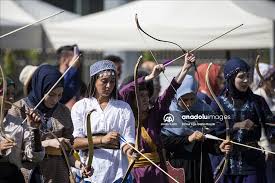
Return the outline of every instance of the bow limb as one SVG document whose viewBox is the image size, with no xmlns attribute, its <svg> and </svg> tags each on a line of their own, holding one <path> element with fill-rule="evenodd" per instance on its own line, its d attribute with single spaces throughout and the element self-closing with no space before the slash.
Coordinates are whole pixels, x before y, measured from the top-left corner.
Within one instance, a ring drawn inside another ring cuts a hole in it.
<svg viewBox="0 0 275 183">
<path fill-rule="evenodd" d="M 255 67 L 256 71 L 260 78 L 260 82 L 264 81 L 264 78 L 260 71 L 259 66 L 260 55 L 257 55 L 255 63 Z"/>
<path fill-rule="evenodd" d="M 138 17 L 136 13 L 135 15 L 135 21 L 138 29 L 140 30 L 146 35 L 155 40 L 160 42 L 169 43 L 175 45 L 181 49 L 184 55 L 186 53 L 187 51 L 183 49 L 180 45 L 174 42 L 166 40 L 159 39 L 151 35 L 143 30 L 139 23 Z"/>
<path fill-rule="evenodd" d="M 230 131 L 229 133 L 230 128 L 228 119 L 225 117 L 226 115 L 225 111 L 223 107 L 217 98 L 211 87 L 209 79 L 209 72 L 212 65 L 212 63 L 211 62 L 208 66 L 206 73 L 206 83 L 208 88 L 210 92 L 212 97 L 217 104 L 221 111 L 224 117 L 224 119 L 226 127 L 226 140 L 230 140 Z M 215 183 L 219 181 L 219 180 L 223 174 L 227 166 L 228 162 L 228 154 L 226 154 L 225 157 L 225 159 L 223 167 L 221 172 L 219 176 L 216 178 Z"/>
<path fill-rule="evenodd" d="M 61 149 L 64 156 L 67 167 L 70 173 L 70 183 L 76 183 L 75 179 L 76 180 L 72 171 L 71 165 L 70 164 L 70 160 L 67 154 L 66 149 L 63 144 L 59 139 L 52 131 L 48 130 L 49 133 L 59 142 L 60 146 Z"/>
<path fill-rule="evenodd" d="M 138 68 L 141 63 L 142 58 L 142 54 L 138 59 L 134 69 L 134 78 L 135 90 L 135 94 L 137 110 L 136 128 L 135 149 L 139 149 L 140 140 L 141 136 L 141 132 L 140 115 L 140 108 L 139 104 L 140 104 L 139 100 L 139 96 L 138 79 Z M 136 160 L 134 159 L 132 159 L 129 165 L 124 177 L 122 181 L 122 183 L 124 183 L 126 182 L 129 175 L 134 165 Z"/>
<path fill-rule="evenodd" d="M 172 44 L 176 46 L 182 51 L 183 55 L 184 55 L 188 52 L 184 49 L 178 44 L 174 42 L 166 40 L 159 39 L 153 36 L 148 33 L 140 26 L 137 14 L 135 14 L 135 19 L 136 25 L 138 29 L 139 30 L 143 32 L 144 34 L 153 39 L 160 42 L 168 43 Z M 197 67 L 195 63 L 193 63 L 193 64 L 195 71 L 195 72 L 199 73 L 197 71 Z M 153 56 L 151 49 L 150 52 L 154 58 L 155 60 L 154 54 Z M 166 66 L 166 63 L 163 64 Z M 170 63 L 169 60 L 168 63 Z"/>
<path fill-rule="evenodd" d="M 5 107 L 5 99 L 7 87 L 7 84 L 3 70 L 1 64 L 0 66 L 0 72 L 2 76 L 1 79 L 2 79 L 1 83 L 2 81 L 2 94 L 0 104 L 1 102 L 0 106 L 1 104 L 0 113 L 0 133 L 2 137 L 8 141 L 12 141 L 11 140 L 5 133 L 4 126 L 3 122 L 4 124 L 5 113 L 4 115 Z"/>
<path fill-rule="evenodd" d="M 88 140 L 88 160 L 86 166 L 84 162 L 83 164 L 79 155 L 74 148 L 74 155 L 75 159 L 79 161 L 82 166 L 89 167 L 91 168 L 92 166 L 93 157 L 94 153 L 94 146 L 92 137 L 91 122 L 92 122 L 91 118 L 91 114 L 95 111 L 97 110 L 95 109 L 93 109 L 89 112 L 88 113 L 86 119 L 87 138 Z M 85 169 L 84 171 L 86 171 Z"/>
<path fill-rule="evenodd" d="M 261 79 L 262 80 L 264 80 L 264 78 L 260 71 L 259 66 L 260 55 L 257 55 L 256 59 L 255 64 L 256 71 L 259 76 Z"/>
<path fill-rule="evenodd" d="M 140 121 L 140 114 L 141 116 L 140 109 L 140 101 L 139 94 L 138 77 L 138 68 L 141 63 L 142 57 L 143 56 L 140 56 L 135 67 L 134 74 L 135 90 L 136 103 L 137 111 L 137 130 L 136 137 L 135 148 L 138 149 L 139 149 L 141 136 L 141 127 L 142 125 Z"/>
<path fill-rule="evenodd" d="M 87 131 L 88 147 L 89 152 L 87 166 L 90 167 L 91 167 L 93 159 L 94 151 L 94 146 L 92 137 L 91 122 L 91 116 L 92 112 L 97 111 L 94 109 L 90 111 L 87 116 L 86 123 Z"/>
</svg>

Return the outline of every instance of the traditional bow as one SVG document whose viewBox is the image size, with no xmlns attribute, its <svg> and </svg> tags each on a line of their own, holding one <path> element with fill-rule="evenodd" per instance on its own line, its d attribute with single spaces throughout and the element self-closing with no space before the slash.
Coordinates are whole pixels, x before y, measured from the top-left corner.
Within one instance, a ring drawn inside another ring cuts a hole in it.
<svg viewBox="0 0 275 183">
<path fill-rule="evenodd" d="M 263 82 L 264 80 L 264 78 L 260 71 L 259 66 L 260 55 L 257 55 L 255 63 L 255 67 L 256 71 L 260 78 L 260 82 Z"/>
<path fill-rule="evenodd" d="M 134 69 L 134 75 L 135 93 L 136 102 L 137 112 L 136 131 L 135 148 L 138 149 L 139 149 L 140 144 L 141 132 L 140 112 L 140 105 L 139 94 L 138 77 L 138 68 L 141 63 L 142 57 L 141 55 L 138 59 Z M 127 170 L 123 179 L 122 183 L 125 183 L 127 180 L 128 176 L 132 169 L 136 161 L 135 159 L 132 159 Z"/>
<path fill-rule="evenodd" d="M 94 150 L 94 146 L 92 137 L 91 122 L 91 114 L 95 111 L 97 110 L 94 109 L 90 111 L 87 115 L 86 125 L 87 127 L 87 131 L 88 147 L 89 152 L 87 166 L 90 167 L 91 167 L 93 159 Z"/>
<path fill-rule="evenodd" d="M 257 55 L 255 63 L 255 66 L 257 73 L 262 80 L 264 80 L 264 78 L 260 71 L 259 66 L 260 55 Z"/>
<path fill-rule="evenodd" d="M 66 165 L 70 173 L 70 183 L 76 183 L 74 175 L 72 171 L 72 170 L 70 163 L 70 159 L 69 159 L 65 148 L 63 144 L 59 139 L 52 131 L 48 130 L 49 133 L 59 142 L 60 146 L 61 149 L 64 156 L 64 160 L 65 158 Z"/>
<path fill-rule="evenodd" d="M 226 115 L 225 111 L 223 107 L 217 98 L 211 87 L 209 79 L 209 72 L 212 64 L 211 62 L 208 66 L 206 73 L 206 83 L 208 88 L 210 92 L 212 97 L 217 104 L 221 111 L 224 117 L 224 119 L 226 127 L 226 140 L 230 140 L 230 128 L 228 119 L 225 117 Z M 221 173 L 220 171 L 220 175 L 216 178 L 215 183 L 219 181 L 219 180 L 223 174 L 228 163 L 228 154 L 226 154 L 225 157 L 224 163 Z"/>
</svg>

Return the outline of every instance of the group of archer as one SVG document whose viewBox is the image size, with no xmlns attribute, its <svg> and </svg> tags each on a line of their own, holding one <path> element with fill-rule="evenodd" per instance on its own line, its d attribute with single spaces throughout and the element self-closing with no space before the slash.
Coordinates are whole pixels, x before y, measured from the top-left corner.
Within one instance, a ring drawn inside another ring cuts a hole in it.
<svg viewBox="0 0 275 183">
<path fill-rule="evenodd" d="M 7 82 L 7 90 L 2 90 L 2 107 L 4 111 L 3 126 L 1 137 L 1 151 L 0 168 L 5 174 L 0 175 L 1 182 L 22 182 L 26 181 L 35 182 L 70 182 L 70 171 L 70 167 L 76 167 L 75 173 L 81 177 L 79 181 L 98 182 L 120 182 L 124 179 L 129 182 L 167 182 L 172 180 L 162 172 L 167 170 L 166 158 L 174 168 L 184 168 L 185 182 L 201 182 L 209 183 L 214 182 L 214 177 L 221 182 L 234 182 L 247 183 L 266 182 L 265 165 L 265 154 L 260 151 L 232 145 L 229 140 L 252 146 L 257 148 L 263 131 L 267 129 L 266 124 L 274 122 L 274 118 L 264 98 L 254 94 L 249 87 L 249 65 L 244 61 L 238 58 L 233 58 L 226 62 L 224 70 L 225 83 L 221 91 L 221 80 L 222 74 L 220 66 L 215 65 L 210 68 L 208 74 L 210 85 L 206 85 L 206 68 L 204 63 L 196 69 L 196 77 L 200 84 L 188 73 L 195 61 L 194 55 L 189 53 L 185 57 L 184 62 L 178 75 L 172 79 L 171 83 L 161 96 L 157 97 L 155 101 L 149 101 L 154 92 L 153 79 L 166 69 L 161 63 L 154 66 L 151 73 L 141 72 L 127 78 L 118 89 L 117 70 L 113 62 L 107 60 L 99 61 L 90 66 L 90 80 L 85 97 L 74 104 L 71 111 L 60 102 L 64 88 L 64 80 L 60 79 L 62 75 L 55 67 L 48 65 L 39 66 L 32 76 L 30 93 L 26 97 L 12 104 L 4 105 L 5 101 L 13 100 L 7 94 L 11 93 L 9 88 L 15 85 Z M 200 114 L 215 115 L 224 115 L 224 111 L 231 118 L 227 121 L 203 120 L 184 120 L 181 116 Z M 164 124 L 163 117 L 169 113 L 173 114 L 175 125 Z M 227 140 L 221 142 L 205 138 L 205 132 Z M 213 166 L 220 170 L 217 174 L 212 168 L 208 153 L 214 155 L 211 159 Z M 72 150 L 78 150 L 80 158 L 74 158 Z M 214 102 L 213 93 L 220 94 Z M 143 153 L 137 156 L 137 149 Z M 270 77 L 274 77 L 274 71 Z M 225 158 L 220 157 L 225 154 Z M 214 92 L 210 89 L 211 85 Z"/>
</svg>

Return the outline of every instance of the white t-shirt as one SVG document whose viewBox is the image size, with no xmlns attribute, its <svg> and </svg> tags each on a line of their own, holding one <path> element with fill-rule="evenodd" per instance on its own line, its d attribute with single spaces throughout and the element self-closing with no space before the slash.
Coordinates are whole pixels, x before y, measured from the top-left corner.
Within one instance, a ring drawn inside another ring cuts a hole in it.
<svg viewBox="0 0 275 183">
<path fill-rule="evenodd" d="M 71 115 L 74 127 L 74 131 L 73 133 L 74 137 L 86 137 L 87 135 L 86 119 L 87 115 L 91 110 L 96 109 L 91 115 L 91 130 L 93 134 L 100 133 L 107 133 L 112 131 L 116 131 L 122 136 L 130 143 L 135 143 L 135 122 L 132 110 L 128 104 L 122 101 L 118 100 L 110 99 L 106 108 L 102 110 L 97 100 L 93 98 L 85 98 L 77 102 L 73 107 L 71 111 Z M 119 150 L 107 149 L 94 149 L 94 155 L 92 165 L 94 169 L 94 173 L 90 180 L 90 181 L 98 183 L 111 183 L 120 178 L 125 174 L 128 167 L 128 160 L 126 155 L 122 151 L 122 147 L 126 144 L 121 141 Z M 83 152 L 80 153 L 82 160 L 86 161 L 86 159 Z"/>
</svg>

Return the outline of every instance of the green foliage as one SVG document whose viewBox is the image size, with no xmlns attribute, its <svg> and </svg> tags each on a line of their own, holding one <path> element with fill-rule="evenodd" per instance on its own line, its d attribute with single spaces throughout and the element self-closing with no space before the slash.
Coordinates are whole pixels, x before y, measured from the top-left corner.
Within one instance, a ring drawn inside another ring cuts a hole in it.
<svg viewBox="0 0 275 183">
<path fill-rule="evenodd" d="M 37 50 L 31 49 L 33 50 L 18 50 L 14 51 L 14 54 L 18 57 L 16 58 L 20 58 L 20 60 L 25 60 L 27 64 L 36 65 L 40 64 L 39 63 L 38 60 L 39 62 L 39 52 Z"/>
<path fill-rule="evenodd" d="M 154 59 L 152 55 L 151 56 L 150 52 L 147 51 L 143 53 L 143 61 L 153 61 Z"/>
<path fill-rule="evenodd" d="M 4 65 L 3 67 L 5 68 L 3 68 L 6 75 L 7 76 L 11 77 L 14 72 L 15 74 L 15 66 L 16 68 L 15 61 L 15 56 L 12 51 L 9 50 L 5 52 L 4 59 Z"/>
<path fill-rule="evenodd" d="M 270 62 L 270 57 L 269 59 L 270 55 L 270 50 L 266 49 L 265 48 L 262 52 L 262 62 L 269 64 Z"/>
<path fill-rule="evenodd" d="M 39 63 L 38 64 L 39 56 L 39 52 L 38 52 L 35 50 L 27 50 L 29 51 L 25 51 L 25 55 L 28 60 L 30 60 L 32 65 L 38 65 Z"/>
</svg>

